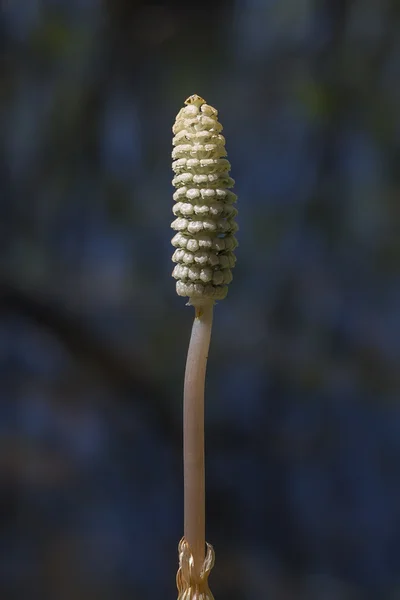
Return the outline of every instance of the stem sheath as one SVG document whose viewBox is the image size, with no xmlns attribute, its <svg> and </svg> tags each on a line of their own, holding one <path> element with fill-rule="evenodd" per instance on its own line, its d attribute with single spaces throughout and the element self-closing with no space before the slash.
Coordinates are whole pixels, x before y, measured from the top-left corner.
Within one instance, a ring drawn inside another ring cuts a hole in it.
<svg viewBox="0 0 400 600">
<path fill-rule="evenodd" d="M 205 380 L 207 361 L 211 335 L 213 314 L 213 300 L 203 300 L 201 305 L 195 307 L 195 315 L 187 357 L 184 386 L 183 428 L 184 450 L 184 535 L 193 553 L 194 565 L 194 571 L 197 577 L 202 569 L 205 556 L 205 475 L 204 452 L 204 398 Z"/>
</svg>

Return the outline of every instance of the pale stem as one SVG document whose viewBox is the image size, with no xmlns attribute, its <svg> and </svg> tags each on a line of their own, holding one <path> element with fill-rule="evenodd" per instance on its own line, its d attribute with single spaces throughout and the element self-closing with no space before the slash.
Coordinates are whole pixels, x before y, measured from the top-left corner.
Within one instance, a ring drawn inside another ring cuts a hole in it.
<svg viewBox="0 0 400 600">
<path fill-rule="evenodd" d="M 205 475 L 204 452 L 204 395 L 206 368 L 211 335 L 214 302 L 210 300 L 203 300 L 201 305 L 195 306 L 195 315 L 187 357 L 184 386 L 183 428 L 184 448 L 184 535 L 192 551 L 194 562 L 194 570 L 197 577 L 200 572 L 205 558 Z"/>
</svg>

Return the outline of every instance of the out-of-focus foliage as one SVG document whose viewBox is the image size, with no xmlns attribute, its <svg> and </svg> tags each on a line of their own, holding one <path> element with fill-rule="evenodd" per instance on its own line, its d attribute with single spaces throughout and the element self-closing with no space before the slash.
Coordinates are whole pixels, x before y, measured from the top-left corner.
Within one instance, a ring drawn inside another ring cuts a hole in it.
<svg viewBox="0 0 400 600">
<path fill-rule="evenodd" d="M 80 0 L 3 0 L 0 5 L 2 135 L 1 139 L 0 264 L 1 490 L 0 583 L 2 598 L 107 599 L 174 597 L 178 542 L 182 533 L 181 444 L 180 421 L 182 379 L 192 313 L 175 294 L 171 271 L 171 128 L 174 116 L 188 94 L 199 93 L 220 110 L 239 199 L 239 259 L 227 300 L 217 306 L 207 385 L 207 428 L 208 540 L 215 545 L 217 560 L 210 586 L 218 600 L 259 598 L 309 600 L 396 599 L 400 593 L 400 427 L 399 382 L 400 328 L 399 144 L 400 124 L 400 8 L 397 0 L 243 0 L 193 3 Z"/>
</svg>

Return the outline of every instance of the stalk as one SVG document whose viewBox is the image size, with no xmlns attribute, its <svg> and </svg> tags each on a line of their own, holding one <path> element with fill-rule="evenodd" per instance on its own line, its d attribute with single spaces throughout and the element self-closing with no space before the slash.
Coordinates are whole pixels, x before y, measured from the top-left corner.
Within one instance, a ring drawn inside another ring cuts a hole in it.
<svg viewBox="0 0 400 600">
<path fill-rule="evenodd" d="M 192 551 L 194 566 L 194 576 L 198 578 L 205 559 L 205 471 L 204 448 L 204 396 L 206 368 L 211 335 L 213 315 L 213 300 L 202 301 L 200 306 L 195 307 L 195 314 L 187 357 L 184 386 L 183 417 L 183 430 L 184 448 L 183 452 L 184 466 L 184 536 Z"/>
</svg>

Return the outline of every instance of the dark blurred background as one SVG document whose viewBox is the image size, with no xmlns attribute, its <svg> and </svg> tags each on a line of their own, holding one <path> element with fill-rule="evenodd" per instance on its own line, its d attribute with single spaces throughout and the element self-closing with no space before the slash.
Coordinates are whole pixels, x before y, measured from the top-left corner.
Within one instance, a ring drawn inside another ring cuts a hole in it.
<svg viewBox="0 0 400 600">
<path fill-rule="evenodd" d="M 132 0 L 1 0 L 0 323 L 0 587 L 2 600 L 145 600 L 176 598 L 177 544 L 182 534 L 181 406 L 183 373 L 193 313 L 175 293 L 171 259 L 172 215 L 171 126 L 187 95 L 198 93 L 220 111 L 239 202 L 238 262 L 227 299 L 217 305 L 207 384 L 207 539 L 215 545 L 217 561 L 209 582 L 217 600 L 395 600 L 400 598 L 400 307 L 400 141 L 400 3 L 396 0 L 264 0 L 136 2 Z"/>
</svg>

